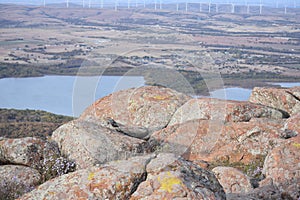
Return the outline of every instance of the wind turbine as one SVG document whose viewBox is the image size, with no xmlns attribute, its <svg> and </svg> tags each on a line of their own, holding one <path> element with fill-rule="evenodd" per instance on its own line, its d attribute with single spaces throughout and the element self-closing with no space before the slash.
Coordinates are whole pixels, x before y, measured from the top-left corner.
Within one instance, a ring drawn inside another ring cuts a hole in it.
<svg viewBox="0 0 300 200">
<path fill-rule="evenodd" d="M 202 12 L 202 3 L 200 1 L 199 6 L 199 11 Z"/>
<path fill-rule="evenodd" d="M 67 0 L 66 3 L 66 7 L 69 8 L 69 0 Z M 45 0 L 44 1 L 45 3 Z"/>
<path fill-rule="evenodd" d="M 179 11 L 179 5 L 178 0 L 176 0 L 176 11 Z"/>
<path fill-rule="evenodd" d="M 260 0 L 260 14 L 262 14 L 262 0 Z"/>
<path fill-rule="evenodd" d="M 89 8 L 91 8 L 91 0 L 89 0 Z"/>
<path fill-rule="evenodd" d="M 162 8 L 162 0 L 160 0 L 160 11 Z"/>
<path fill-rule="evenodd" d="M 118 0 L 115 0 L 115 8 L 114 8 L 116 12 L 118 8 L 117 9 L 118 4 Z"/>
<path fill-rule="evenodd" d="M 85 6 L 85 0 L 83 0 L 82 3 L 83 9 Z"/>
<path fill-rule="evenodd" d="M 157 0 L 155 0 L 154 4 L 155 2 L 155 10 L 157 10 Z"/>
<path fill-rule="evenodd" d="M 287 6 L 285 4 L 285 8 L 284 13 L 287 14 Z"/>
<path fill-rule="evenodd" d="M 185 10 L 187 13 L 188 9 L 188 4 L 187 0 L 186 0 L 185 5 Z"/>
<path fill-rule="evenodd" d="M 46 0 L 43 1 L 43 6 L 46 7 Z"/>
</svg>

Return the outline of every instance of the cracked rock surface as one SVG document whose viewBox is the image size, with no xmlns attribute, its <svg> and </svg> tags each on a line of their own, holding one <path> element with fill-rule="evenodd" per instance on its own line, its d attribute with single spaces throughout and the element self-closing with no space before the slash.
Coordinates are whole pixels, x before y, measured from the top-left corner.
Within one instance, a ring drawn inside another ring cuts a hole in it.
<svg viewBox="0 0 300 200">
<path fill-rule="evenodd" d="M 284 89 L 263 88 L 254 90 L 251 99 L 257 103 L 204 99 L 193 99 L 167 88 L 146 86 L 140 88 L 121 91 L 100 99 L 86 110 L 80 118 L 63 125 L 56 130 L 49 141 L 43 141 L 33 138 L 8 139 L 0 137 L 0 166 L 3 180 L 14 179 L 14 174 L 22 176 L 17 186 L 14 181 L 9 183 L 13 188 L 24 184 L 33 190 L 19 199 L 83 199 L 120 199 L 124 200 L 155 199 L 204 199 L 208 200 L 231 199 L 251 200 L 256 199 L 300 199 L 299 176 L 300 172 L 299 149 L 300 148 L 299 87 Z M 45 181 L 45 176 L 54 172 L 60 177 L 51 176 Z M 5 193 L 13 196 L 15 190 L 11 189 Z M 17 197 L 28 191 L 20 188 L 21 193 Z M 43 181 L 35 182 L 42 177 Z"/>
<path fill-rule="evenodd" d="M 103 126 L 114 129 L 108 121 L 112 119 L 117 123 L 122 125 L 123 129 L 123 132 L 133 137 L 140 138 L 146 138 L 153 133 L 152 132 L 166 127 L 175 111 L 183 104 L 191 98 L 168 88 L 150 86 L 146 86 L 135 89 L 130 89 L 117 92 L 102 98 L 97 101 L 84 111 L 80 117 L 80 120 L 90 121 L 92 120 Z M 147 134 L 144 132 L 140 132 L 140 129 L 147 129 Z"/>
<path fill-rule="evenodd" d="M 296 114 L 300 112 L 300 87 L 286 88 L 261 88 L 255 87 L 257 88 L 254 88 L 251 94 L 249 101 L 251 102 L 269 106 L 273 108 L 279 109 L 285 111 L 291 115 Z"/>
<path fill-rule="evenodd" d="M 113 161 L 98 167 L 94 167 L 76 171 L 76 172 L 61 176 L 45 183 L 41 185 L 36 189 L 20 198 L 21 200 L 38 199 L 90 199 L 164 199 L 162 198 L 173 199 L 177 198 L 186 199 L 225 199 L 225 193 L 218 181 L 212 173 L 202 169 L 188 161 L 178 158 L 171 154 L 159 154 L 155 157 L 152 153 L 151 155 L 133 157 L 127 160 Z"/>
<path fill-rule="evenodd" d="M 120 133 L 114 130 L 111 130 L 98 124 L 97 123 L 79 120 L 75 120 L 63 125 L 56 130 L 52 135 L 52 139 L 57 142 L 63 155 L 76 162 L 77 166 L 77 169 L 82 169 L 93 166 L 96 164 L 101 164 L 110 161 L 121 159 L 132 156 L 138 153 L 142 153 L 144 150 L 145 141 L 140 139 L 134 138 Z"/>
</svg>

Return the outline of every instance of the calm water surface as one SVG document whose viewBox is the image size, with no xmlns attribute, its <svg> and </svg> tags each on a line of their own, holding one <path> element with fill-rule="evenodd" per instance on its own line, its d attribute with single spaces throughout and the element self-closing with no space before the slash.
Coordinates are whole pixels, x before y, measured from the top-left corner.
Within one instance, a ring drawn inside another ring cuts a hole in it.
<svg viewBox="0 0 300 200">
<path fill-rule="evenodd" d="M 212 92 L 210 92 L 210 97 L 215 98 L 222 99 L 233 100 L 246 101 L 248 100 L 250 96 L 252 91 L 251 89 L 247 89 L 235 87 L 231 88 L 229 88 L 219 89 Z"/>
<path fill-rule="evenodd" d="M 5 108 L 26 109 L 43 110 L 54 113 L 77 117 L 90 105 L 98 99 L 111 93 L 121 90 L 145 85 L 145 81 L 143 77 L 125 76 L 78 77 L 75 76 L 43 76 L 45 77 L 23 78 L 10 78 L 0 79 L 0 107 Z M 226 88 L 213 91 L 210 93 L 210 97 L 214 98 L 245 101 L 249 99 L 252 90 L 234 87 L 232 88 Z M 296 83 L 274 83 L 274 85 L 280 85 L 283 87 L 287 87 L 300 86 L 300 82 Z"/>
<path fill-rule="evenodd" d="M 143 77 L 121 76 L 82 77 L 68 76 L 43 76 L 45 77 L 23 78 L 10 78 L 0 79 L 0 107 L 4 108 L 27 109 L 44 110 L 49 112 L 71 116 L 79 116 L 82 111 L 96 100 L 113 92 L 124 89 L 143 86 L 145 82 Z"/>
<path fill-rule="evenodd" d="M 249 100 L 252 91 L 251 89 L 247 89 L 235 87 L 231 87 L 233 88 L 228 88 L 220 89 L 210 92 L 210 97 L 215 98 L 223 99 L 232 100 L 246 101 Z M 270 83 L 273 85 L 278 85 L 282 87 L 290 88 L 291 87 L 300 86 L 300 82 L 285 83 L 283 82 L 281 83 Z"/>
</svg>

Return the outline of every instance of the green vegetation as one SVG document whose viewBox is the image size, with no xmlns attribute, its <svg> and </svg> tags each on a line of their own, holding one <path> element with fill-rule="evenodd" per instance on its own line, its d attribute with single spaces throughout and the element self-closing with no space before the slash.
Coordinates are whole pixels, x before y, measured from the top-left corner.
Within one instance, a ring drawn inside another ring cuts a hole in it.
<svg viewBox="0 0 300 200">
<path fill-rule="evenodd" d="M 49 136 L 51 136 L 52 132 L 56 129 L 61 125 L 73 119 L 72 117 L 63 116 L 61 115 L 56 115 L 45 111 L 27 110 L 5 109 L 0 109 L 0 137 L 15 138 L 25 137 L 32 136 L 41 138 L 45 139 Z"/>
<path fill-rule="evenodd" d="M 239 170 L 248 176 L 249 176 L 253 186 L 256 187 L 258 187 L 258 182 L 264 178 L 262 174 L 263 164 L 264 166 L 264 161 L 266 157 L 266 155 L 258 155 L 251 163 L 247 164 L 240 162 L 230 162 L 229 159 L 221 160 L 219 160 L 209 165 L 209 169 L 211 170 L 216 167 L 218 166 L 222 166 L 231 167 L 235 168 Z"/>
</svg>

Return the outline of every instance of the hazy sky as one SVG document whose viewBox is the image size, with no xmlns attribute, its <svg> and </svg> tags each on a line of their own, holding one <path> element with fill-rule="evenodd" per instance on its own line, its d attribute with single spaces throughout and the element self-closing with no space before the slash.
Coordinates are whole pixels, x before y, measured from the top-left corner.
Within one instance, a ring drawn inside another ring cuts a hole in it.
<svg viewBox="0 0 300 200">
<path fill-rule="evenodd" d="M 297 6 L 295 7 L 300 7 L 300 0 L 161 0 L 162 2 L 162 3 L 179 2 L 186 2 L 184 1 L 193 2 L 202 2 L 223 3 L 227 3 L 246 4 L 244 3 L 253 4 L 259 4 L 261 3 L 267 5 L 274 6 L 278 5 L 279 6 L 287 6 L 292 7 Z M 43 5 L 44 1 L 44 0 L 0 0 L 0 3 L 9 3 L 26 4 Z M 69 0 L 69 3 L 74 3 L 82 5 L 83 1 L 85 1 L 85 4 L 88 5 L 90 1 L 92 6 L 93 4 L 95 7 L 101 3 L 101 0 L 73 0 Z M 46 4 L 59 3 L 64 3 L 68 0 L 45 0 L 46 3 Z M 110 4 L 115 2 L 115 0 L 103 0 L 105 5 L 106 4 Z M 144 0 L 130 0 L 134 5 L 136 1 L 143 5 Z M 146 0 L 145 1 L 147 3 L 152 3 L 156 1 L 154 0 Z M 127 0 L 116 0 L 121 3 L 122 2 L 126 3 L 129 1 Z M 160 0 L 156 0 L 158 3 Z"/>
</svg>

